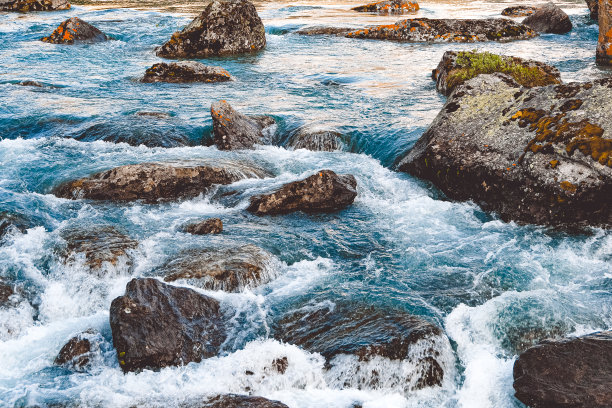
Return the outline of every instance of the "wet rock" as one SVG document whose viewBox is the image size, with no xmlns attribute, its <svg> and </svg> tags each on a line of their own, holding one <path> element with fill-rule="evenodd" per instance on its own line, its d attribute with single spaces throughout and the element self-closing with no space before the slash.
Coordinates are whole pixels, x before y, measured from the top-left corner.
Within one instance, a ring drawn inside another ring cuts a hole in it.
<svg viewBox="0 0 612 408">
<path fill-rule="evenodd" d="M 324 35 L 343 36 L 355 30 L 351 28 L 339 27 L 326 27 L 316 26 L 314 27 L 307 27 L 296 31 L 297 34 L 304 35 Z"/>
<path fill-rule="evenodd" d="M 205 58 L 214 56 L 247 53 L 262 50 L 266 46 L 265 28 L 253 4 L 247 0 L 214 0 L 206 6 L 205 10 L 180 32 L 174 33 L 170 40 L 157 50 L 157 55 L 166 58 Z"/>
<path fill-rule="evenodd" d="M 396 24 L 376 26 L 350 32 L 345 35 L 350 38 L 389 40 L 407 42 L 465 42 L 498 41 L 502 42 L 527 39 L 535 37 L 537 33 L 527 26 L 508 19 L 437 19 L 419 18 L 398 21 Z"/>
<path fill-rule="evenodd" d="M 612 381 L 612 332 L 608 331 L 557 341 L 545 341 L 538 345 L 529 349 L 520 355 L 514 366 L 514 388 L 518 399 L 530 407 L 536 408 L 555 407 L 580 408 L 578 407 L 601 408 L 612 406 L 612 392 L 610 388 Z"/>
<path fill-rule="evenodd" d="M 188 233 L 196 235 L 215 234 L 220 234 L 223 230 L 223 225 L 222 221 L 218 218 L 210 218 L 199 222 L 190 224 L 184 227 L 184 231 Z"/>
<path fill-rule="evenodd" d="M 88 330 L 70 339 L 60 350 L 54 362 L 54 364 L 79 371 L 84 369 L 92 361 L 96 341 L 98 341 L 99 334 L 92 330 Z"/>
<path fill-rule="evenodd" d="M 66 10 L 71 8 L 69 0 L 0 0 L 0 11 L 15 11 L 24 13 L 34 11 L 47 11 Z"/>
<path fill-rule="evenodd" d="M 612 226 L 612 207 L 608 205 L 612 190 L 612 140 L 607 132 L 612 128 L 612 120 L 605 112 L 612 99 L 612 79 L 606 79 L 585 83 L 575 83 L 526 89 L 519 87 L 513 79 L 502 74 L 478 76 L 456 89 L 434 121 L 408 154 L 399 163 L 399 169 L 432 182 L 453 200 L 473 200 L 487 210 L 496 211 L 505 220 L 573 228 L 591 225 L 607 227 Z"/>
<path fill-rule="evenodd" d="M 281 341 L 297 345 L 311 352 L 317 352 L 324 356 L 327 362 L 328 378 L 334 383 L 338 383 L 342 386 L 363 389 L 375 389 L 393 386 L 405 387 L 406 391 L 441 385 L 444 377 L 444 362 L 440 359 L 442 351 L 441 346 L 450 347 L 440 328 L 420 318 L 398 310 L 385 310 L 352 302 L 343 302 L 334 304 L 330 302 L 316 305 L 310 305 L 286 314 L 274 327 L 274 337 Z M 380 372 L 381 368 L 389 372 Z M 398 362 L 404 362 L 403 366 Z"/>
<path fill-rule="evenodd" d="M 18 231 L 23 233 L 29 228 L 33 226 L 32 222 L 24 216 L 20 214 L 4 211 L 0 211 L 0 242 L 4 237 L 4 236 L 12 231 Z"/>
<path fill-rule="evenodd" d="M 599 16 L 598 12 L 599 8 L 599 1 L 597 0 L 586 0 L 586 2 L 590 12 L 590 18 L 593 20 L 598 21 L 598 16 Z"/>
<path fill-rule="evenodd" d="M 539 62 L 516 57 L 495 55 L 487 52 L 479 52 L 473 51 L 461 52 L 447 51 L 436 69 L 432 72 L 432 77 L 436 82 L 436 87 L 438 91 L 447 96 L 458 86 L 470 79 L 481 74 L 491 74 L 497 72 L 508 74 L 519 84 L 529 88 L 561 83 L 560 73 L 558 69 L 552 66 Z"/>
<path fill-rule="evenodd" d="M 41 38 L 41 41 L 49 43 L 60 44 L 90 43 L 106 41 L 108 38 L 103 32 L 90 24 L 76 17 L 73 17 L 61 23 L 58 27 L 50 36 Z"/>
<path fill-rule="evenodd" d="M 207 83 L 216 82 L 223 82 L 231 80 L 231 76 L 225 69 L 218 67 L 208 66 L 202 63 L 194 61 L 183 61 L 171 63 L 157 63 L 147 70 L 141 82 L 150 83 L 161 82 L 180 83 L 203 82 Z"/>
<path fill-rule="evenodd" d="M 405 0 L 384 0 L 377 2 L 368 4 L 363 6 L 359 6 L 351 9 L 360 12 L 373 12 L 383 14 L 396 14 L 413 13 L 419 10 L 419 3 Z"/>
<path fill-rule="evenodd" d="M 240 292 L 248 288 L 253 288 L 269 282 L 276 276 L 279 269 L 277 262 L 273 255 L 262 249 L 253 245 L 247 245 L 228 249 L 194 249 L 183 251 L 163 266 L 158 272 L 163 275 L 166 282 L 171 282 L 179 280 L 184 281 L 194 286 L 209 290 L 222 290 L 228 292 Z"/>
<path fill-rule="evenodd" d="M 270 400 L 261 397 L 241 395 L 231 394 L 226 394 L 214 397 L 201 404 L 194 405 L 190 404 L 189 407 L 198 408 L 288 408 L 286 405 L 278 401 Z"/>
<path fill-rule="evenodd" d="M 357 194 L 356 188 L 357 184 L 353 175 L 338 175 L 330 170 L 323 170 L 305 179 L 286 184 L 276 191 L 270 194 L 252 196 L 247 210 L 257 215 L 269 215 L 284 214 L 299 211 L 310 213 L 323 212 L 332 212 L 340 210 L 352 204 Z"/>
<path fill-rule="evenodd" d="M 508 17 L 525 17 L 533 14 L 537 9 L 537 7 L 529 6 L 512 6 L 504 9 L 501 14 Z"/>
<path fill-rule="evenodd" d="M 14 290 L 12 285 L 4 283 L 5 282 L 0 281 L 0 307 L 8 305 L 10 303 L 10 299 L 14 294 Z"/>
<path fill-rule="evenodd" d="M 564 34 L 572 30 L 572 24 L 567 14 L 552 2 L 550 2 L 536 10 L 533 14 L 524 19 L 522 23 L 528 26 L 534 30 L 541 33 L 545 33 Z"/>
<path fill-rule="evenodd" d="M 232 108 L 230 104 L 223 100 L 211 104 L 211 114 L 213 122 L 213 136 L 215 145 L 221 150 L 228 150 L 251 149 L 257 144 L 265 144 L 269 142 L 274 132 L 274 127 L 275 123 L 274 119 L 268 116 L 247 116 L 238 112 Z"/>
<path fill-rule="evenodd" d="M 110 319 L 113 341 L 121 368 L 124 372 L 160 368 L 198 362 L 205 358 L 216 356 L 226 337 L 225 328 L 218 301 L 190 289 L 170 286 L 155 279 L 133 279 L 127 284 L 125 295 L 114 299 L 110 308 Z"/>
<path fill-rule="evenodd" d="M 216 166 L 186 162 L 184 163 L 148 163 L 129 165 L 119 167 L 92 175 L 88 177 L 64 183 L 55 188 L 53 192 L 58 197 L 73 199 L 82 199 L 128 201 L 140 200 L 150 203 L 166 200 L 172 200 L 195 197 L 208 190 L 211 186 L 219 184 L 229 184 L 245 178 L 262 177 L 268 174 L 264 170 L 251 166 L 234 163 L 220 164 Z"/>
<path fill-rule="evenodd" d="M 27 80 L 19 83 L 19 85 L 23 86 L 27 86 L 43 88 L 44 86 L 43 84 L 37 81 Z"/>
<path fill-rule="evenodd" d="M 598 65 L 608 66 L 612 65 L 612 4 L 607 0 L 601 2 L 598 12 L 599 32 L 599 36 L 596 54 L 596 61 Z"/>
<path fill-rule="evenodd" d="M 294 149 L 305 149 L 315 151 L 334 151 L 343 150 L 344 146 L 342 133 L 330 130 L 315 130 L 307 128 L 301 128 L 290 139 L 288 146 Z"/>
<path fill-rule="evenodd" d="M 161 119 L 170 119 L 171 115 L 170 114 L 165 112 L 145 111 L 140 111 L 135 114 L 137 116 L 150 118 Z"/>
</svg>

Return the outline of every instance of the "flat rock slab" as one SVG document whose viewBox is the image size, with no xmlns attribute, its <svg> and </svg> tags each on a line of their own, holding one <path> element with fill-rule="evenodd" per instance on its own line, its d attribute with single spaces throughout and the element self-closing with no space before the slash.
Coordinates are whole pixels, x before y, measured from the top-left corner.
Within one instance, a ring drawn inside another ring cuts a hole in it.
<svg viewBox="0 0 612 408">
<path fill-rule="evenodd" d="M 411 150 L 399 163 L 399 169 L 432 182 L 452 199 L 475 201 L 486 209 L 498 212 L 506 220 L 571 228 L 586 226 L 612 227 L 612 207 L 608 204 L 612 193 L 612 139 L 609 134 L 612 129 L 612 118 L 606 113 L 612 101 L 612 80 L 605 79 L 592 82 L 550 86 L 527 89 L 521 87 L 509 77 L 502 74 L 478 76 L 456 89 L 432 124 Z"/>
<path fill-rule="evenodd" d="M 385 0 L 381 1 L 372 3 L 362 6 L 352 8 L 352 10 L 363 12 L 373 12 L 381 14 L 396 14 L 413 13 L 419 10 L 419 3 L 405 0 Z"/>
<path fill-rule="evenodd" d="M 211 115 L 213 123 L 213 137 L 215 145 L 221 150 L 230 150 L 253 149 L 256 144 L 268 144 L 271 140 L 274 129 L 275 122 L 273 118 L 268 116 L 247 116 L 237 111 L 224 99 L 211 105 Z"/>
<path fill-rule="evenodd" d="M 12 11 L 25 13 L 35 11 L 48 11 L 65 10 L 70 9 L 71 6 L 69 0 L 0 0 L 0 11 Z"/>
<path fill-rule="evenodd" d="M 92 43 L 105 41 L 109 38 L 104 33 L 92 25 L 84 21 L 77 17 L 73 17 L 61 23 L 58 27 L 50 36 L 41 38 L 41 41 L 49 43 L 59 44 Z"/>
<path fill-rule="evenodd" d="M 538 32 L 543 33 L 564 34 L 572 30 L 573 26 L 568 15 L 561 9 L 553 3 L 550 2 L 539 8 L 532 14 L 522 21 L 526 25 Z"/>
<path fill-rule="evenodd" d="M 113 341 L 121 368 L 125 372 L 147 369 L 158 369 L 168 366 L 176 366 L 200 361 L 205 358 L 216 356 L 226 337 L 225 326 L 218 301 L 190 289 L 171 286 L 154 279 L 133 279 L 127 284 L 125 295 L 114 299 L 110 308 L 110 323 Z"/>
<path fill-rule="evenodd" d="M 171 63 L 157 63 L 147 70 L 141 82 L 150 83 L 160 82 L 179 83 L 185 83 L 202 82 L 206 83 L 217 82 L 225 82 L 231 80 L 231 75 L 225 69 L 218 67 L 208 66 L 202 63 L 193 61 L 183 61 Z"/>
<path fill-rule="evenodd" d="M 515 363 L 513 372 L 515 396 L 529 407 L 538 408 L 558 407 L 577 408 L 603 408 L 612 407 L 612 332 L 608 331 L 557 341 L 545 341 L 521 354 Z"/>
</svg>

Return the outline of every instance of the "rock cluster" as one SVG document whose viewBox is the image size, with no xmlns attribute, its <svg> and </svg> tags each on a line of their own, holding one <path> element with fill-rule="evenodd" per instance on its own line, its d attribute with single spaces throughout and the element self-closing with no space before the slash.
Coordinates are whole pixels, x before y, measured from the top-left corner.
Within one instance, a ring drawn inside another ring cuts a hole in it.
<svg viewBox="0 0 612 408">
<path fill-rule="evenodd" d="M 84 21 L 77 17 L 73 17 L 61 23 L 55 31 L 49 36 L 41 38 L 41 41 L 49 43 L 60 44 L 90 43 L 105 41 L 109 38 L 104 33 L 92 25 Z"/>
<path fill-rule="evenodd" d="M 24 13 L 34 11 L 48 11 L 65 10 L 70 9 L 71 6 L 69 0 L 0 0 L 0 11 L 15 11 Z"/>
<path fill-rule="evenodd" d="M 231 75 L 225 69 L 218 67 L 208 66 L 202 63 L 194 61 L 183 61 L 171 63 L 160 63 L 154 64 L 151 68 L 147 69 L 141 82 L 150 83 L 161 82 L 180 83 L 203 82 L 207 83 L 214 82 L 223 82 L 231 80 Z"/>
<path fill-rule="evenodd" d="M 361 12 L 373 12 L 383 14 L 397 14 L 412 13 L 418 11 L 420 7 L 418 3 L 406 0 L 385 0 L 373 3 L 362 6 L 351 8 L 353 10 Z"/>
</svg>

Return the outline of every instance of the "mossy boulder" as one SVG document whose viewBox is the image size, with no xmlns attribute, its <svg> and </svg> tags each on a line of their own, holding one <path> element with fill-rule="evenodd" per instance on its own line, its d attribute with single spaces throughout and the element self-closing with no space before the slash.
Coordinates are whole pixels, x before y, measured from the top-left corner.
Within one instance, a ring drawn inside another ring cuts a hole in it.
<svg viewBox="0 0 612 408">
<path fill-rule="evenodd" d="M 363 12 L 372 12 L 382 14 L 396 14 L 413 13 L 419 10 L 419 4 L 416 2 L 404 0 L 385 0 L 376 2 L 365 5 L 352 8 L 352 10 Z"/>
<path fill-rule="evenodd" d="M 572 30 L 573 26 L 568 15 L 560 8 L 553 3 L 549 2 L 536 10 L 536 11 L 521 22 L 534 30 L 541 33 L 564 34 Z"/>
<path fill-rule="evenodd" d="M 9 11 L 25 13 L 35 11 L 48 11 L 65 10 L 70 9 L 71 6 L 69 0 L 0 0 L 0 11 Z"/>
<path fill-rule="evenodd" d="M 511 77 L 504 74 L 478 75 L 456 89 L 429 128 L 399 163 L 398 169 L 432 182 L 452 199 L 474 201 L 487 210 L 495 211 L 505 220 L 571 228 L 587 226 L 599 226 L 608 228 L 612 226 L 612 207 L 608 204 L 612 193 L 612 120 L 607 109 L 612 102 L 612 79 L 605 79 L 592 82 L 529 88 L 520 87 Z"/>
<path fill-rule="evenodd" d="M 531 6 L 512 6 L 506 8 L 502 11 L 501 15 L 508 17 L 525 17 L 533 14 L 538 8 Z"/>
<path fill-rule="evenodd" d="M 150 83 L 158 82 L 181 83 L 202 82 L 206 83 L 217 82 L 225 82 L 231 80 L 231 75 L 224 69 L 220 67 L 208 66 L 202 63 L 194 61 L 183 61 L 171 63 L 157 63 L 147 70 L 141 82 Z"/>
<path fill-rule="evenodd" d="M 77 17 L 73 17 L 61 23 L 55 31 L 50 35 L 41 39 L 41 41 L 49 43 L 60 44 L 91 43 L 106 41 L 108 38 L 104 33 L 92 25 L 84 21 Z"/>
<path fill-rule="evenodd" d="M 432 72 L 432 77 L 436 82 L 436 89 L 447 96 L 458 86 L 480 74 L 504 73 L 512 77 L 518 84 L 529 88 L 561 83 L 560 72 L 554 67 L 540 62 L 509 56 L 502 56 L 486 52 L 467 51 L 461 52 L 447 51 L 436 69 Z"/>
</svg>

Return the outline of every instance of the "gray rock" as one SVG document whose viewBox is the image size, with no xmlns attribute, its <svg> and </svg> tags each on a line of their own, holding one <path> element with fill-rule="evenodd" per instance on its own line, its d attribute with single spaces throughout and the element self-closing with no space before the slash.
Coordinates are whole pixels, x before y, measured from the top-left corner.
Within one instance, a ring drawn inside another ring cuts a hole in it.
<svg viewBox="0 0 612 408">
<path fill-rule="evenodd" d="M 24 13 L 34 11 L 47 11 L 66 10 L 71 8 L 69 0 L 0 0 L 0 11 L 11 11 Z"/>
<path fill-rule="evenodd" d="M 530 27 L 534 30 L 541 33 L 546 33 L 563 34 L 569 32 L 573 27 L 568 15 L 551 1 L 542 7 L 537 9 L 533 14 L 524 19 L 522 23 Z"/>
<path fill-rule="evenodd" d="M 183 61 L 171 63 L 157 63 L 147 70 L 141 82 L 150 83 L 161 82 L 180 83 L 203 82 L 207 83 L 214 82 L 223 82 L 231 80 L 231 76 L 225 69 L 218 67 L 208 66 L 202 63 L 194 61 Z"/>
<path fill-rule="evenodd" d="M 232 108 L 230 104 L 223 100 L 211 104 L 211 114 L 213 122 L 213 137 L 215 145 L 221 150 L 228 150 L 251 149 L 257 144 L 265 144 L 269 143 L 273 133 L 275 123 L 274 119 L 268 116 L 247 116 L 238 112 Z"/>
<path fill-rule="evenodd" d="M 90 43 L 106 41 L 108 38 L 104 33 L 92 25 L 84 21 L 77 17 L 73 17 L 61 23 L 58 27 L 50 36 L 41 38 L 41 41 L 49 43 L 60 44 Z"/>
</svg>

